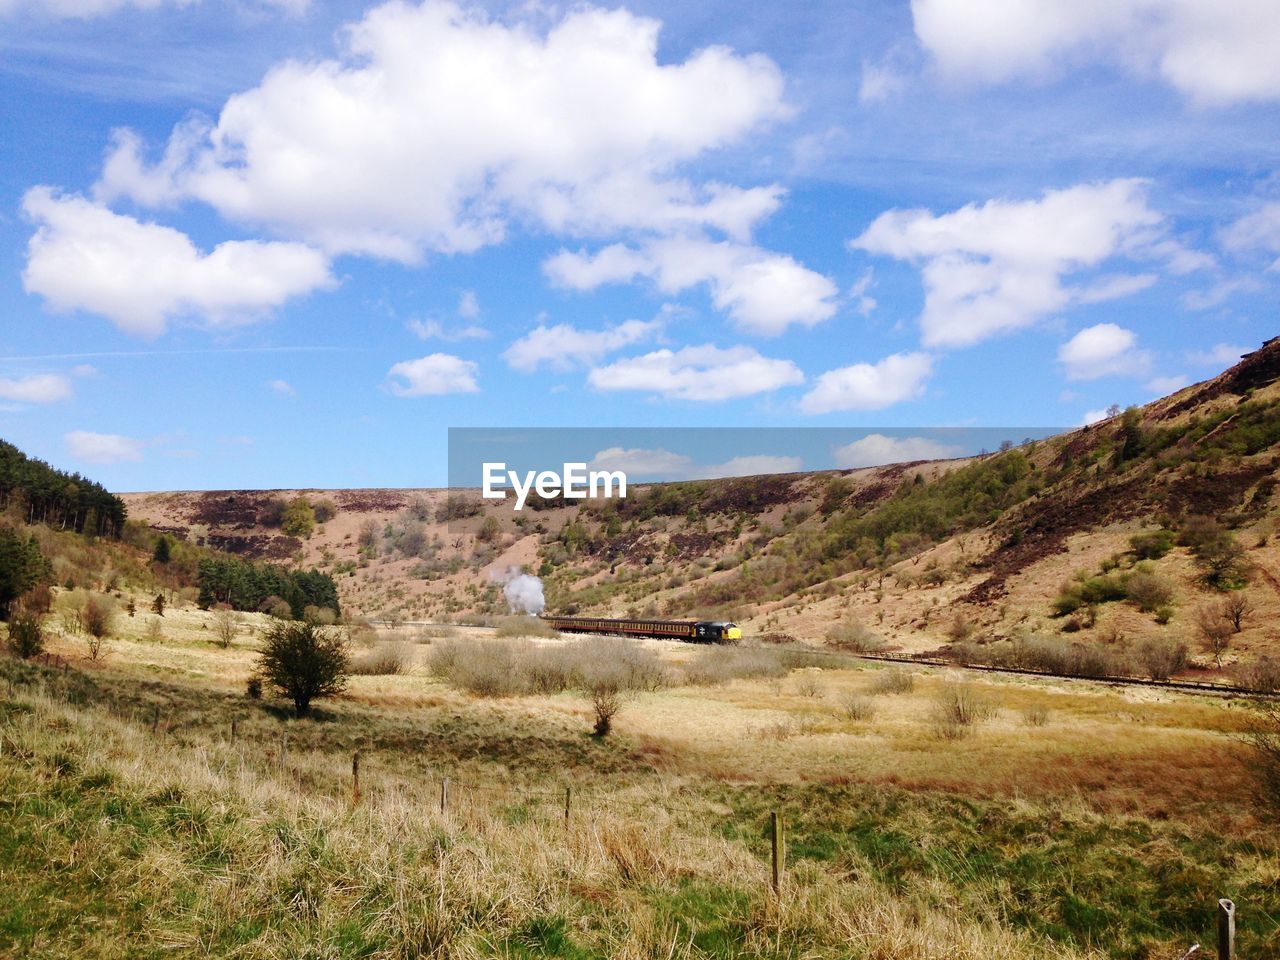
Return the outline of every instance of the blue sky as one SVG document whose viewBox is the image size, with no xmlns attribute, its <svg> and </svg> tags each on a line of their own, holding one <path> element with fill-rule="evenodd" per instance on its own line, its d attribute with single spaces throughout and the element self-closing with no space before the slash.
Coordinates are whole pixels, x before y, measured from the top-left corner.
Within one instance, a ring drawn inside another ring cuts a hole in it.
<svg viewBox="0 0 1280 960">
<path fill-rule="evenodd" d="M 1218 5 L 1136 0 L 1100 5 L 1029 0 L 977 6 L 964 0 L 776 5 L 636 3 L 625 7 L 321 3 L 316 0 L 0 0 L 0 433 L 29 452 L 123 490 L 311 486 L 442 486 L 449 426 L 850 428 L 908 438 L 911 427 L 1070 426 L 1211 375 L 1275 333 L 1280 272 L 1280 8 L 1264 0 Z"/>
</svg>

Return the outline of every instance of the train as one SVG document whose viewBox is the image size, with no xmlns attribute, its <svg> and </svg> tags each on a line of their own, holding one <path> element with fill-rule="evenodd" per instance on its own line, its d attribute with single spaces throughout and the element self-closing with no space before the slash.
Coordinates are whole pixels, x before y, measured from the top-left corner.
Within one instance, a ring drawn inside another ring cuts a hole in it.
<svg viewBox="0 0 1280 960">
<path fill-rule="evenodd" d="M 697 643 L 738 643 L 742 638 L 742 631 L 738 625 L 729 621 L 695 621 L 639 620 L 585 617 L 562 617 L 541 615 L 540 619 L 555 630 L 565 632 L 612 634 L 628 636 L 678 640 Z"/>
</svg>

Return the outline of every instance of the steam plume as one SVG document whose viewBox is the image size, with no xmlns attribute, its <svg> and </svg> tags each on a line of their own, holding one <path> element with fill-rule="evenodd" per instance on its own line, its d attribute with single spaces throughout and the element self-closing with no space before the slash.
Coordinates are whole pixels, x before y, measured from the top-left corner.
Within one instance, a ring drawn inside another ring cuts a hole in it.
<svg viewBox="0 0 1280 960">
<path fill-rule="evenodd" d="M 521 572 L 520 568 L 512 566 L 503 571 L 494 573 L 493 578 L 504 585 L 503 592 L 510 608 L 513 612 L 540 615 L 546 607 L 542 581 L 539 577 Z"/>
</svg>

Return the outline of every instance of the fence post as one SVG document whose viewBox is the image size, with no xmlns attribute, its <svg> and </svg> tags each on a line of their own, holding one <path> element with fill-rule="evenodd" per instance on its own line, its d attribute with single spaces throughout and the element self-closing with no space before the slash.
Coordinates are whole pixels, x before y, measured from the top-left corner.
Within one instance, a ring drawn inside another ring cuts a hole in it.
<svg viewBox="0 0 1280 960">
<path fill-rule="evenodd" d="M 152 732 L 156 732 L 158 729 L 160 714 L 160 709 L 158 705 L 153 708 Z"/>
<path fill-rule="evenodd" d="M 288 733 L 286 730 L 282 735 L 279 764 L 279 768 L 282 775 L 285 770 L 288 746 Z"/>
<path fill-rule="evenodd" d="M 353 754 L 352 763 L 352 803 L 353 807 L 358 805 L 360 800 L 359 767 L 360 763 L 360 751 L 356 750 Z"/>
<path fill-rule="evenodd" d="M 780 893 L 781 885 L 785 869 L 785 843 L 783 818 L 778 811 L 773 811 L 771 815 L 772 828 L 771 833 L 772 863 L 772 886 L 775 893 Z"/>
<path fill-rule="evenodd" d="M 565 826 L 567 827 L 570 821 L 571 801 L 571 786 L 567 785 L 565 789 L 564 802 L 564 818 Z"/>
<path fill-rule="evenodd" d="M 441 784 L 440 807 L 440 811 L 442 815 L 447 812 L 449 793 L 449 777 L 442 778 Z"/>
<path fill-rule="evenodd" d="M 231 721 L 230 730 L 230 742 L 234 747 L 237 737 L 237 720 L 233 718 Z"/>
<path fill-rule="evenodd" d="M 1234 948 L 1235 932 L 1235 907 L 1232 900 L 1223 898 L 1218 901 L 1218 948 L 1219 960 L 1234 960 L 1235 952 Z"/>
</svg>

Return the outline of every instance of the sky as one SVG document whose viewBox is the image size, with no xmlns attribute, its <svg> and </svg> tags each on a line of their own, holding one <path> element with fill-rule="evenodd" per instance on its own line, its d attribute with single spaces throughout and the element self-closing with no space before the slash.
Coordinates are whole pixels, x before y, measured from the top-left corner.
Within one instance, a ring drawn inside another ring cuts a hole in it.
<svg viewBox="0 0 1280 960">
<path fill-rule="evenodd" d="M 0 0 L 0 435 L 33 455 L 121 490 L 445 485 L 449 428 L 642 428 L 649 446 L 602 445 L 623 458 L 708 463 L 697 449 L 666 449 L 664 428 L 849 429 L 884 458 L 911 454 L 931 429 L 1066 429 L 1212 376 L 1277 332 L 1280 248 L 1280 7 L 1271 0 L 932 0 L 775 4 L 636 2 L 626 6 L 262 0 Z M 829 459 L 745 448 L 717 463 L 827 468 Z"/>
</svg>

